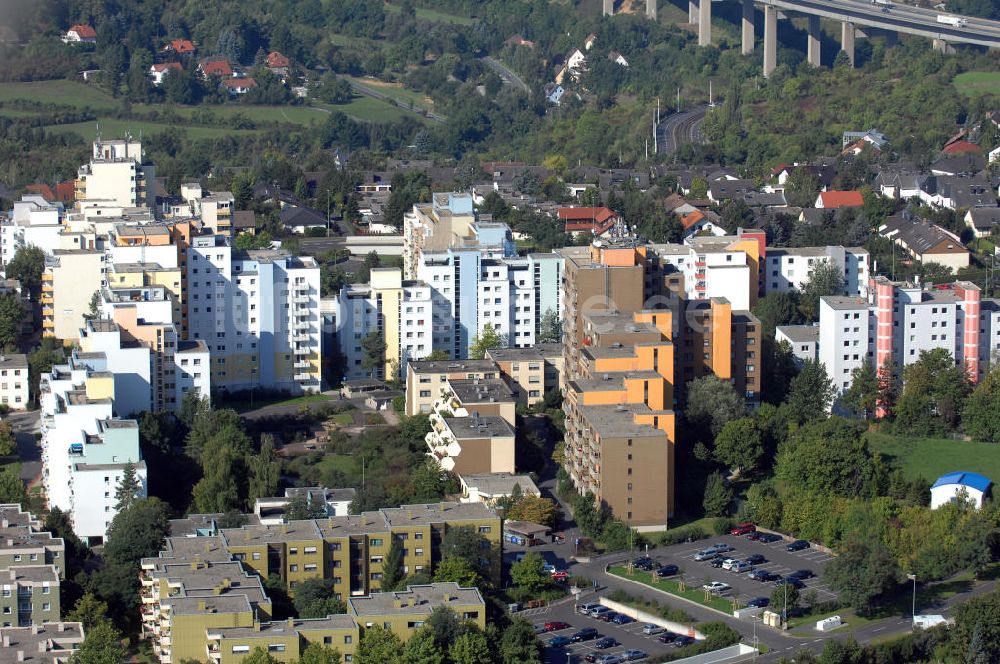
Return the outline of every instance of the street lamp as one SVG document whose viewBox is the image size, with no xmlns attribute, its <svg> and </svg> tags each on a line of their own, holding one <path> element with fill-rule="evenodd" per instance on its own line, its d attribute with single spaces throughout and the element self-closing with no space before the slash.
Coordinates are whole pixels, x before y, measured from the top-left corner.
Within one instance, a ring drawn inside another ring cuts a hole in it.
<svg viewBox="0 0 1000 664">
<path fill-rule="evenodd" d="M 912 580 L 913 582 L 912 607 L 911 615 L 913 624 L 915 625 L 915 612 L 916 590 L 916 582 L 917 578 L 915 574 L 907 574 L 907 579 Z"/>
</svg>

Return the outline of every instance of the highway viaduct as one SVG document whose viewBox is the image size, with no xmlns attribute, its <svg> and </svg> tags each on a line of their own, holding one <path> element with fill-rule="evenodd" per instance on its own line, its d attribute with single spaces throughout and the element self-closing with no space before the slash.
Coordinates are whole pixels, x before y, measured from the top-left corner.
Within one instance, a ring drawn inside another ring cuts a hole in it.
<svg viewBox="0 0 1000 664">
<path fill-rule="evenodd" d="M 1000 49 L 1000 22 L 966 16 L 960 16 L 894 3 L 890 5 L 870 0 L 736 0 L 742 4 L 741 33 L 743 55 L 752 54 L 755 44 L 754 5 L 761 4 L 764 10 L 763 59 L 763 72 L 766 76 L 773 72 L 777 63 L 777 20 L 791 14 L 798 14 L 807 16 L 807 61 L 814 66 L 820 66 L 821 56 L 820 19 L 829 19 L 841 23 L 841 47 L 853 65 L 855 38 L 859 28 L 876 29 L 894 37 L 898 33 L 912 34 L 932 39 L 936 49 L 946 52 L 950 44 L 970 44 Z M 699 45 L 707 46 L 712 44 L 711 15 L 712 0 L 689 0 L 689 23 L 698 25 Z M 646 16 L 654 20 L 657 15 L 657 0 L 646 0 Z M 602 0 L 604 15 L 612 15 L 614 11 L 614 0 Z M 942 23 L 939 19 L 942 14 L 962 19 L 958 24 Z"/>
</svg>

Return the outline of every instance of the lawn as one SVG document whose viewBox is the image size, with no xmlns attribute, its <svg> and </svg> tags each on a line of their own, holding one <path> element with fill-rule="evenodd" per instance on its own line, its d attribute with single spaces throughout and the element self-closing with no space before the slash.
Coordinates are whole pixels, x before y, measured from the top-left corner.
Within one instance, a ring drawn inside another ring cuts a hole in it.
<svg viewBox="0 0 1000 664">
<path fill-rule="evenodd" d="M 332 402 L 331 397 L 323 394 L 309 394 L 288 398 L 281 397 L 273 398 L 266 398 L 258 397 L 254 399 L 252 405 L 248 399 L 238 399 L 227 400 L 220 397 L 214 400 L 213 406 L 220 408 L 230 408 L 240 412 L 274 406 L 292 406 L 306 404 Z"/>
<path fill-rule="evenodd" d="M 873 432 L 869 437 L 873 450 L 882 454 L 892 466 L 900 468 L 907 478 L 921 477 L 932 482 L 943 474 L 959 470 L 978 472 L 990 477 L 1000 477 L 1000 445 L 987 443 L 929 438 L 919 439 L 896 436 Z"/>
<path fill-rule="evenodd" d="M 403 117 L 412 117 L 427 122 L 419 113 L 408 110 L 383 101 L 363 96 L 357 96 L 350 103 L 337 105 L 325 104 L 317 104 L 318 107 L 341 112 L 358 120 L 367 122 L 386 123 L 397 121 Z"/>
<path fill-rule="evenodd" d="M 957 90 L 961 93 L 968 96 L 978 96 L 984 94 L 996 94 L 1000 89 L 1000 72 L 967 72 L 958 75 L 953 79 L 953 83 Z"/>
<path fill-rule="evenodd" d="M 352 413 L 348 412 L 343 413 L 338 413 L 328 418 L 337 424 L 343 426 L 348 426 L 353 424 L 354 419 Z"/>
<path fill-rule="evenodd" d="M 322 468 L 322 473 L 324 476 L 333 471 L 338 471 L 349 477 L 353 476 L 357 471 L 357 465 L 355 457 L 348 455 L 327 454 L 323 458 L 317 465 Z"/>
<path fill-rule="evenodd" d="M 408 89 L 398 84 L 390 84 L 374 79 L 348 76 L 344 75 L 342 77 L 356 84 L 388 96 L 408 106 L 412 103 L 416 108 L 430 108 L 432 105 L 424 94 Z"/>
<path fill-rule="evenodd" d="M 135 120 L 108 118 L 98 118 L 98 120 L 78 123 L 46 126 L 47 130 L 56 133 L 76 133 L 88 141 L 94 139 L 97 124 L 100 124 L 102 135 L 106 137 L 123 137 L 126 131 L 130 131 L 133 136 L 138 137 L 140 133 L 149 134 L 163 131 L 173 128 L 179 129 L 193 140 L 204 139 L 214 139 L 230 136 L 243 136 L 258 133 L 259 130 L 245 130 L 220 127 L 181 125 Z"/>
<path fill-rule="evenodd" d="M 117 104 L 114 99 L 99 89 L 78 81 L 56 80 L 45 80 L 29 82 L 10 82 L 0 83 L 0 102 L 7 102 L 15 100 L 26 100 L 49 104 L 57 104 L 82 109 L 88 107 L 95 110 L 114 108 Z"/>
<path fill-rule="evenodd" d="M 207 110 L 221 118 L 228 118 L 238 114 L 243 116 L 257 123 L 288 123 L 302 125 L 307 125 L 321 122 L 329 115 L 322 110 L 309 106 L 273 106 L 223 105 L 184 106 L 165 104 L 148 107 L 154 109 L 174 111 L 186 117 L 192 117 L 200 111 Z"/>
<path fill-rule="evenodd" d="M 712 594 L 706 601 L 706 592 L 700 588 L 702 582 L 692 581 L 682 592 L 679 587 L 679 581 L 672 579 L 652 581 L 652 573 L 636 569 L 631 576 L 627 572 L 625 566 L 610 566 L 608 572 L 621 578 L 638 582 L 664 592 L 731 615 L 734 608 L 734 600 Z"/>
</svg>

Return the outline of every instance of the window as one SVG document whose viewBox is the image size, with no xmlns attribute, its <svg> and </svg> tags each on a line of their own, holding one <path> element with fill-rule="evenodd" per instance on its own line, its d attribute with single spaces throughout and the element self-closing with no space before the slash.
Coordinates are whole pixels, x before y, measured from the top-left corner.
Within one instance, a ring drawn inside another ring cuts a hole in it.
<svg viewBox="0 0 1000 664">
<path fill-rule="evenodd" d="M 478 532 L 482 534 L 485 533 L 490 533 L 491 531 L 491 526 L 479 526 L 478 531 Z"/>
<path fill-rule="evenodd" d="M 375 547 L 379 547 L 383 546 L 383 540 L 380 538 L 372 538 L 370 541 L 370 546 Z"/>
<path fill-rule="evenodd" d="M 43 611 L 47 612 L 51 610 L 51 606 L 50 603 L 45 602 L 47 603 L 43 603 L 42 608 Z"/>
<path fill-rule="evenodd" d="M 308 546 L 303 549 L 304 554 L 315 554 L 317 551 L 317 547 L 313 546 Z"/>
<path fill-rule="evenodd" d="M 232 645 L 232 653 L 249 653 L 250 649 L 249 645 Z"/>
</svg>

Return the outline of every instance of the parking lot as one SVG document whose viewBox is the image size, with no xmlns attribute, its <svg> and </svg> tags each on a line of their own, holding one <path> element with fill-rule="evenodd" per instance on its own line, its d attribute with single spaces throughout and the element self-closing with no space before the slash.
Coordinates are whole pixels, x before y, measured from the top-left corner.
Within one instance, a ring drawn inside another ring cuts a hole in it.
<svg viewBox="0 0 1000 664">
<path fill-rule="evenodd" d="M 823 570 L 833 555 L 811 548 L 795 552 L 786 551 L 787 541 L 764 543 L 749 540 L 743 536 L 724 535 L 689 543 L 685 543 L 650 551 L 649 555 L 662 564 L 677 564 L 681 570 L 680 575 L 689 587 L 697 587 L 712 581 L 720 581 L 733 587 L 722 596 L 737 599 L 743 606 L 751 599 L 759 597 L 770 597 L 775 587 L 774 581 L 762 582 L 748 578 L 747 573 L 735 573 L 719 568 L 713 568 L 708 561 L 698 561 L 694 559 L 697 553 L 715 543 L 723 543 L 732 546 L 735 550 L 722 554 L 726 558 L 744 559 L 753 554 L 760 554 L 766 558 L 766 562 L 755 565 L 754 569 L 765 570 L 774 574 L 784 576 L 797 570 L 807 569 L 815 573 L 815 577 L 803 580 L 804 586 L 798 592 L 804 597 L 814 590 L 818 602 L 834 600 L 837 595 L 830 590 L 823 578 Z"/>
<path fill-rule="evenodd" d="M 619 655 L 626 650 L 631 649 L 640 650 L 648 654 L 650 660 L 674 648 L 670 645 L 661 644 L 657 639 L 657 635 L 645 635 L 642 631 L 644 624 L 640 622 L 633 622 L 622 625 L 606 622 L 577 613 L 575 603 L 568 603 L 555 607 L 551 607 L 547 612 L 528 617 L 539 628 L 547 622 L 562 621 L 570 624 L 570 628 L 538 634 L 545 647 L 546 664 L 576 664 L 585 662 L 586 656 L 593 653 L 598 655 L 609 654 Z M 556 636 L 569 637 L 579 630 L 588 627 L 596 628 L 601 636 L 613 637 L 620 643 L 616 647 L 601 650 L 594 647 L 597 638 L 560 647 L 552 647 L 547 645 Z M 591 594 L 580 602 L 596 603 L 598 596 Z"/>
</svg>

